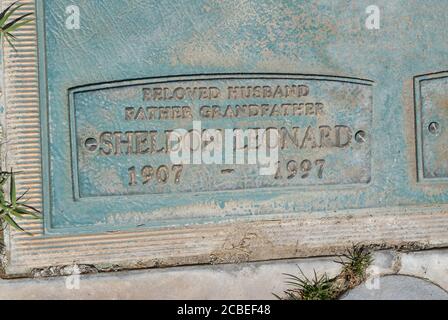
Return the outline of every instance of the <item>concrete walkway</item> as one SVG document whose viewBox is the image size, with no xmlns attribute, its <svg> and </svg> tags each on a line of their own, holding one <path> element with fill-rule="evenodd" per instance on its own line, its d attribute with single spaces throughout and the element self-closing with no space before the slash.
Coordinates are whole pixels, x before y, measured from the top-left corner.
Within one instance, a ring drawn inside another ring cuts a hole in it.
<svg viewBox="0 0 448 320">
<path fill-rule="evenodd" d="M 283 273 L 298 274 L 298 266 L 310 277 L 315 268 L 318 274 L 326 272 L 331 276 L 339 273 L 340 265 L 334 262 L 335 258 L 302 259 L 261 263 L 252 263 L 236 265 L 204 266 L 149 270 L 77 276 L 43 279 L 0 280 L 0 299 L 274 299 L 273 293 L 281 293 L 285 288 Z M 443 297 L 444 291 L 437 287 L 438 293 L 430 290 L 426 281 L 410 283 L 392 278 L 382 278 L 378 276 L 394 274 L 409 275 L 430 280 L 446 290 L 448 289 L 448 250 L 432 250 L 412 253 L 403 253 L 391 251 L 383 251 L 375 253 L 375 262 L 371 269 L 378 277 L 379 282 L 374 280 L 368 289 L 363 285 L 352 293 L 349 298 L 407 298 L 388 293 L 391 289 L 412 290 L 419 299 Z"/>
<path fill-rule="evenodd" d="M 380 288 L 377 290 L 371 290 L 366 286 L 361 286 L 350 291 L 342 300 L 448 300 L 448 293 L 444 290 L 430 282 L 422 279 L 408 276 L 394 275 L 380 278 Z"/>
</svg>

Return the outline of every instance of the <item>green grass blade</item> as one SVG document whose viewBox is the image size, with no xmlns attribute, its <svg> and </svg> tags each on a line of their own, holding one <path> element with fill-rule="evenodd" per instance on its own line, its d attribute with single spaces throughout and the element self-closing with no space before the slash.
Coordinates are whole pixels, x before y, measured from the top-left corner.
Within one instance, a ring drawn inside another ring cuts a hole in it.
<svg viewBox="0 0 448 320">
<path fill-rule="evenodd" d="M 17 40 L 17 37 L 10 33 L 6 33 L 6 36 L 10 37 L 14 40 Z"/>
<path fill-rule="evenodd" d="M 34 219 L 40 219 L 41 217 L 35 213 L 22 208 L 19 208 L 19 207 L 12 211 L 23 216 L 29 216 L 25 218 Z"/>
<path fill-rule="evenodd" d="M 14 174 L 11 173 L 10 188 L 10 195 L 11 199 L 10 200 L 12 201 L 12 205 L 15 207 L 17 203 L 17 199 L 16 194 L 17 196 L 16 189 L 15 178 Z"/>
<path fill-rule="evenodd" d="M 3 217 L 6 222 L 15 229 L 19 230 L 20 231 L 25 232 L 25 230 L 17 224 L 13 218 L 8 214 L 7 214 Z"/>
<path fill-rule="evenodd" d="M 2 210 L 9 211 L 11 209 L 7 202 L 0 201 L 0 207 Z"/>
<path fill-rule="evenodd" d="M 42 213 L 41 212 L 35 208 L 31 206 L 27 205 L 23 203 L 20 203 L 20 206 L 24 207 L 33 211 L 38 214 Z"/>
<path fill-rule="evenodd" d="M 2 19 L 2 21 L 0 21 L 1 24 L 0 25 L 3 30 L 4 30 L 6 25 L 5 24 L 10 17 L 11 17 L 13 13 L 19 9 L 24 6 L 24 4 L 20 4 L 22 5 L 19 5 L 14 8 L 10 9 Z"/>
<path fill-rule="evenodd" d="M 28 24 L 34 20 L 30 19 L 29 19 L 16 24 L 12 26 L 7 29 L 3 30 L 9 34 L 12 32 L 13 32 L 19 28 L 20 28 Z"/>
<path fill-rule="evenodd" d="M 6 39 L 8 43 L 14 51 L 17 51 L 16 47 L 14 45 L 10 39 L 9 37 L 5 37 L 5 39 Z"/>
<path fill-rule="evenodd" d="M 19 17 L 8 23 L 2 28 L 4 32 L 11 32 L 17 29 L 18 27 L 16 26 L 21 25 L 18 23 L 27 17 L 33 14 L 34 13 L 29 13 L 24 15 L 23 15 Z"/>
<path fill-rule="evenodd" d="M 10 10 L 13 6 L 17 4 L 18 1 L 17 1 L 13 3 L 3 11 L 1 12 L 0 17 L 0 27 L 3 26 L 3 25 L 9 17 L 14 11 L 18 9 L 18 8 L 11 10 Z M 21 7 L 19 6 L 18 6 L 19 8 Z"/>
<path fill-rule="evenodd" d="M 17 201 L 18 204 L 18 200 L 19 201 L 26 196 L 26 195 L 29 191 L 30 190 L 26 190 L 22 195 L 18 197 L 16 201 Z"/>
</svg>

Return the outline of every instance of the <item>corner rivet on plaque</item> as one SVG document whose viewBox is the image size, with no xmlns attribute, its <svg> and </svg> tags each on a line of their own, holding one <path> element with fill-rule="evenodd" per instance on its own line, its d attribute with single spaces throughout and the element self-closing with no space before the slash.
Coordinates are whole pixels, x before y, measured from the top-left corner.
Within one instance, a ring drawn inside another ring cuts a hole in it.
<svg viewBox="0 0 448 320">
<path fill-rule="evenodd" d="M 429 125 L 428 129 L 431 134 L 438 134 L 440 130 L 440 124 L 437 122 L 433 122 Z"/>
<path fill-rule="evenodd" d="M 356 142 L 361 144 L 366 142 L 367 140 L 367 135 L 365 131 L 361 130 L 356 133 L 355 138 Z"/>
</svg>

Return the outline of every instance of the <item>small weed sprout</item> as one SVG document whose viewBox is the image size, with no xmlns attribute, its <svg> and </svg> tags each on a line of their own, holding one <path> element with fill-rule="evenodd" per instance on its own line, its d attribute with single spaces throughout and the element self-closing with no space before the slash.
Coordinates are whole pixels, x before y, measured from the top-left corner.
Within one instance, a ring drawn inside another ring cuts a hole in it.
<svg viewBox="0 0 448 320">
<path fill-rule="evenodd" d="M 356 286 L 365 281 L 367 276 L 366 271 L 373 261 L 372 255 L 370 251 L 364 246 L 358 245 L 354 245 L 351 249 L 347 250 L 347 252 L 340 256 L 340 261 L 334 261 L 342 265 L 342 270 L 341 275 L 347 283 L 350 289 Z"/>
<path fill-rule="evenodd" d="M 12 20 L 9 20 L 12 15 L 19 9 L 24 5 L 17 5 L 18 1 L 16 1 L 0 13 L 0 40 L 5 39 L 14 50 L 16 50 L 13 42 L 17 40 L 17 37 L 13 33 L 13 32 L 26 25 L 33 21 L 32 19 L 25 19 L 33 14 L 31 13 L 25 14 L 18 17 Z"/>
<path fill-rule="evenodd" d="M 31 206 L 28 205 L 26 200 L 24 200 L 27 192 L 24 193 L 18 197 L 16 190 L 15 175 L 13 172 L 0 172 L 0 222 L 2 226 L 6 224 L 17 230 L 28 233 L 17 223 L 16 219 L 41 219 L 39 211 Z M 8 182 L 9 181 L 10 185 L 8 194 L 5 193 L 5 186 Z"/>
<path fill-rule="evenodd" d="M 284 274 L 287 278 L 286 282 L 291 288 L 283 292 L 283 298 L 275 294 L 273 295 L 281 300 L 332 300 L 337 299 L 348 290 L 360 284 L 366 280 L 366 276 L 367 270 L 373 261 L 371 252 L 364 246 L 354 245 L 352 248 L 347 250 L 346 253 L 340 256 L 340 261 L 334 261 L 342 265 L 341 271 L 336 277 L 330 278 L 326 273 L 319 277 L 315 270 L 313 279 L 308 279 L 299 267 L 300 274 L 299 276 L 288 274 Z"/>
<path fill-rule="evenodd" d="M 289 300 L 330 300 L 334 298 L 335 292 L 334 283 L 334 279 L 329 277 L 325 274 L 319 277 L 314 270 L 314 278 L 310 279 L 306 277 L 300 268 L 301 277 L 289 274 L 285 274 L 288 279 L 287 284 L 291 285 L 294 288 L 285 292 L 285 293 L 289 298 Z"/>
</svg>

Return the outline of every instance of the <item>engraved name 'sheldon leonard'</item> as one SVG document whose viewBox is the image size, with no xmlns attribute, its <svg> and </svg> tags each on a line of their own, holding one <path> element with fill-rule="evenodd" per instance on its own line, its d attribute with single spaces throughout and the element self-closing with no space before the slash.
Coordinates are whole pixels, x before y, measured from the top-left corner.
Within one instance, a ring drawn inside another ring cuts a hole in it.
<svg viewBox="0 0 448 320">
<path fill-rule="evenodd" d="M 174 80 L 168 78 L 83 87 L 71 90 L 70 95 L 72 126 L 73 167 L 75 179 L 75 197 L 79 199 L 88 197 L 186 192 L 221 191 L 260 188 L 296 187 L 314 185 L 341 185 L 364 184 L 370 182 L 370 164 L 371 152 L 369 139 L 372 117 L 372 85 L 369 81 L 323 77 L 243 77 L 219 76 L 205 78 L 186 77 Z M 274 165 L 275 170 L 268 174 L 260 174 L 260 167 Z"/>
</svg>

